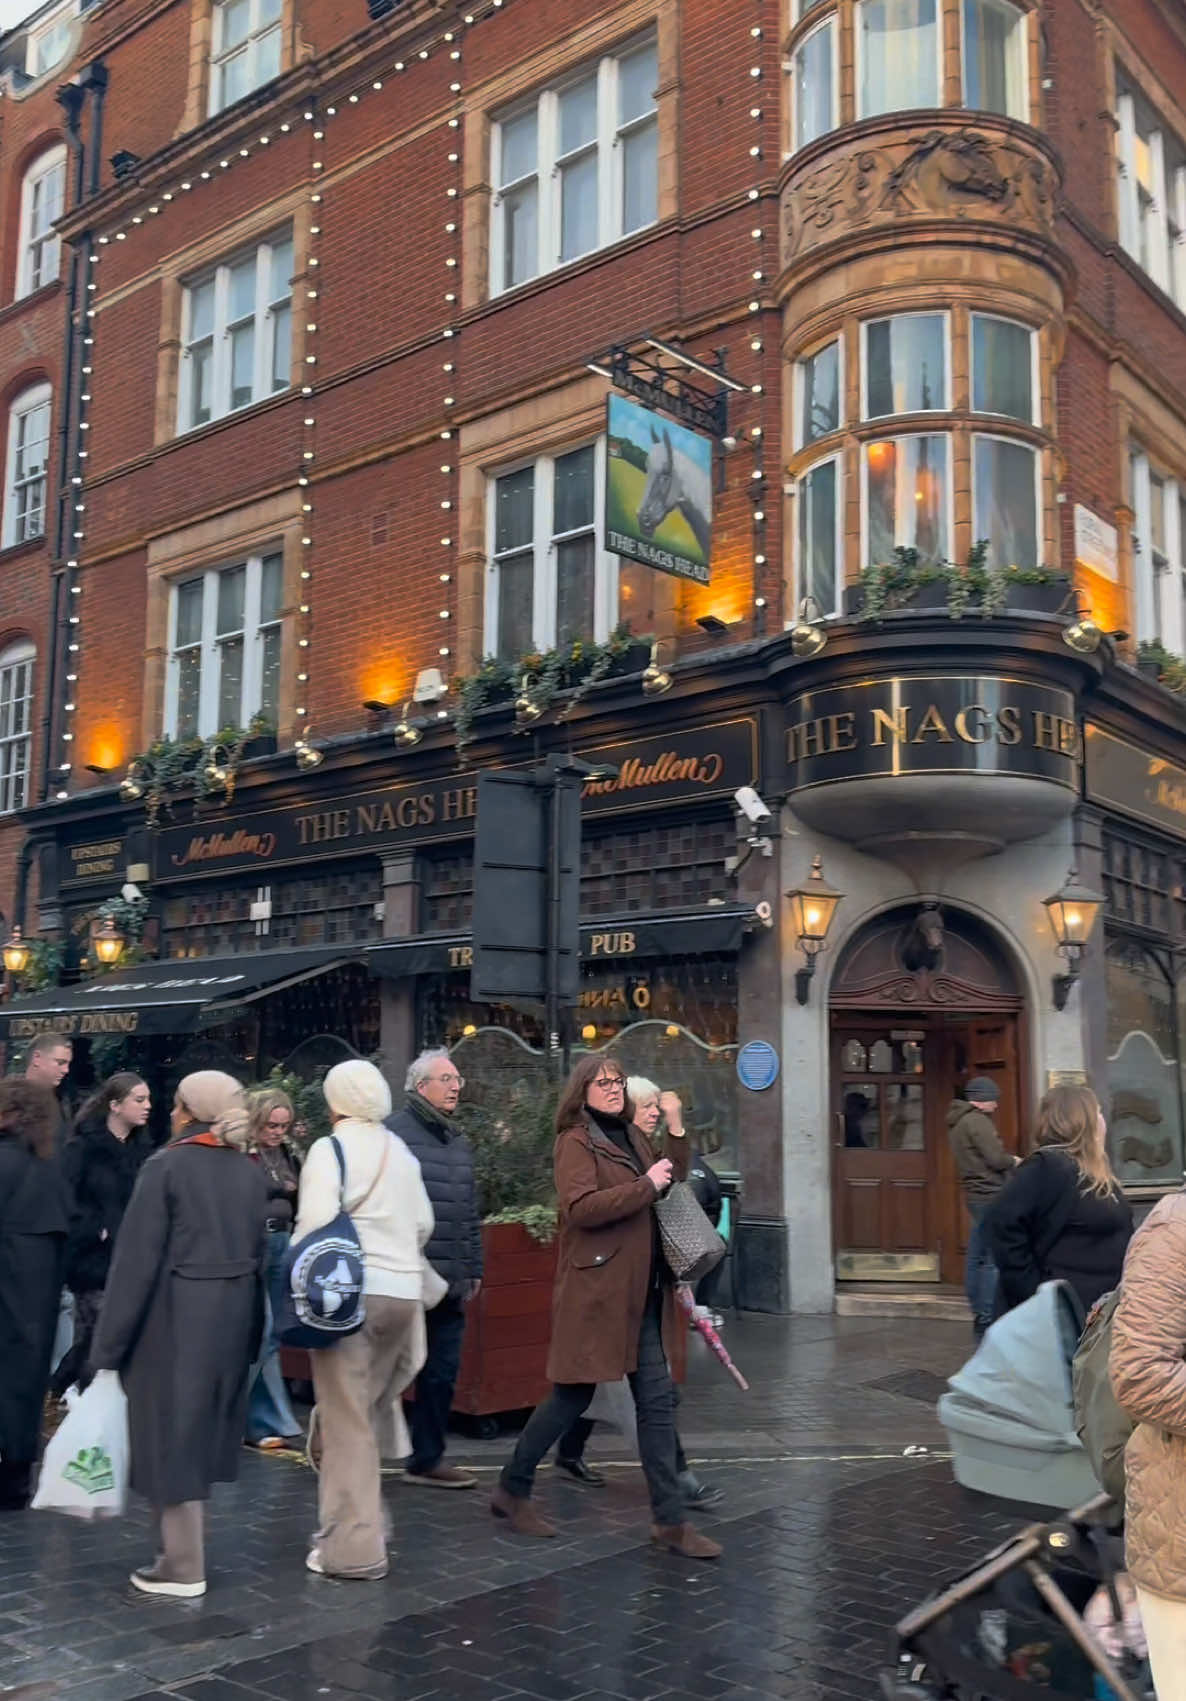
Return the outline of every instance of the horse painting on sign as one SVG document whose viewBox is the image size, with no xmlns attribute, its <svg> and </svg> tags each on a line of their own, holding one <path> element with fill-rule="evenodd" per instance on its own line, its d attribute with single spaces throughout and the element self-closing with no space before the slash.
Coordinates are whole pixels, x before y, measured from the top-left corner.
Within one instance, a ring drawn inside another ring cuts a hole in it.
<svg viewBox="0 0 1186 1701">
<path fill-rule="evenodd" d="M 652 446 L 647 457 L 645 485 L 637 514 L 638 527 L 644 537 L 650 539 L 668 514 L 678 511 L 687 523 L 704 555 L 708 555 L 710 544 L 711 489 L 708 471 L 694 463 L 688 455 L 673 448 L 669 430 L 665 425 L 660 434 L 652 428 Z"/>
<path fill-rule="evenodd" d="M 713 448 L 709 439 L 616 394 L 608 398 L 607 445 L 606 546 L 610 551 L 673 574 L 708 582 L 711 544 Z"/>
</svg>

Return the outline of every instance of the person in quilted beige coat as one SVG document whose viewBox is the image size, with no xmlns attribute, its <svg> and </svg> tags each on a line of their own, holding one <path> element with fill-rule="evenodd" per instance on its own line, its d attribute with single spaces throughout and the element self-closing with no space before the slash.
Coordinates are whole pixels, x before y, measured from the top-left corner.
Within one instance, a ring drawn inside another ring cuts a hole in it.
<svg viewBox="0 0 1186 1701">
<path fill-rule="evenodd" d="M 1113 1321 L 1110 1373 L 1116 1400 L 1137 1424 L 1125 1452 L 1127 1565 L 1137 1589 L 1159 1701 L 1186 1701 L 1186 1192 L 1161 1199 L 1130 1243 L 1124 1268 L 1120 1299 Z"/>
</svg>

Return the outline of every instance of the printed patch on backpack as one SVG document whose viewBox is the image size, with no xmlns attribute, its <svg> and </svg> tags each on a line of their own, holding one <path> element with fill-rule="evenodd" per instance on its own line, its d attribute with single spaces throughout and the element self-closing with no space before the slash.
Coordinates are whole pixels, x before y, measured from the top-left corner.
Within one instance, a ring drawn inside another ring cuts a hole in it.
<svg viewBox="0 0 1186 1701">
<path fill-rule="evenodd" d="M 91 1494 L 112 1490 L 116 1484 L 110 1455 L 104 1447 L 97 1446 L 89 1449 L 83 1449 L 63 1467 L 62 1475 L 65 1480 Z"/>
</svg>

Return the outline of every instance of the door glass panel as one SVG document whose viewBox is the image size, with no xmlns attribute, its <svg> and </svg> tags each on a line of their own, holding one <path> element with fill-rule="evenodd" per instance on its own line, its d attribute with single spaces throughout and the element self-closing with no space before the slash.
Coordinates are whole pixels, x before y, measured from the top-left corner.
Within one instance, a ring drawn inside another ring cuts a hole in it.
<svg viewBox="0 0 1186 1701">
<path fill-rule="evenodd" d="M 865 1073 L 867 1066 L 867 1054 L 864 1046 L 859 1039 L 850 1039 L 845 1044 L 842 1051 L 841 1064 L 843 1070 L 847 1073 Z"/>
<path fill-rule="evenodd" d="M 848 1083 L 843 1088 L 843 1105 L 844 1143 L 847 1148 L 877 1149 L 881 1146 L 880 1125 L 880 1112 L 877 1086 Z"/>
<path fill-rule="evenodd" d="M 881 1039 L 874 1042 L 869 1052 L 869 1070 L 873 1073 L 885 1073 L 892 1072 L 894 1063 L 892 1046 L 887 1040 Z"/>
<path fill-rule="evenodd" d="M 907 1151 L 921 1151 L 925 1149 L 924 1092 L 922 1085 L 898 1084 L 883 1087 L 887 1102 L 887 1145 L 890 1150 Z"/>
</svg>

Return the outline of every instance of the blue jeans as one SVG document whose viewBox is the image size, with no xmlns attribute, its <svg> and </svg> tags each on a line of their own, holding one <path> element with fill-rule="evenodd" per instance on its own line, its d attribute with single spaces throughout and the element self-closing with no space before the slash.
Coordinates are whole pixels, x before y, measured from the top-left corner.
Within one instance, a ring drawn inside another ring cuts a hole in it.
<svg viewBox="0 0 1186 1701">
<path fill-rule="evenodd" d="M 998 1273 L 992 1258 L 983 1220 L 992 1201 L 967 1202 L 971 1225 L 966 1253 L 965 1290 L 978 1337 L 985 1332 L 994 1319 Z"/>
<path fill-rule="evenodd" d="M 265 1302 L 265 1329 L 259 1359 L 254 1369 L 247 1413 L 246 1434 L 248 1441 L 257 1442 L 269 1436 L 289 1437 L 300 1434 L 300 1426 L 293 1412 L 280 1368 L 279 1353 L 273 1330 L 275 1298 L 282 1290 L 285 1260 L 290 1236 L 284 1231 L 269 1231 Z"/>
</svg>

